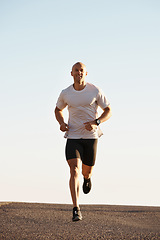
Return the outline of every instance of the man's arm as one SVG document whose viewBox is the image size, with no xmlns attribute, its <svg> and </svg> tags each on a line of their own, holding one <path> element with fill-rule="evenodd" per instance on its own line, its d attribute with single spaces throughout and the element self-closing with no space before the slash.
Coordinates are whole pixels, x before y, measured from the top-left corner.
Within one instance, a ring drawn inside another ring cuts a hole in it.
<svg viewBox="0 0 160 240">
<path fill-rule="evenodd" d="M 104 109 L 103 108 L 103 112 L 99 118 L 98 118 L 100 121 L 102 123 L 106 121 L 112 116 L 111 109 L 110 105 Z M 85 129 L 89 131 L 93 130 L 97 125 L 96 122 L 96 120 L 95 120 L 91 122 L 87 122 L 83 124 L 85 124 Z"/>
<path fill-rule="evenodd" d="M 60 130 L 64 132 L 69 130 L 69 128 L 68 123 L 67 125 L 64 121 L 63 113 L 62 110 L 60 110 L 57 106 L 55 109 L 55 116 L 60 125 Z"/>
<path fill-rule="evenodd" d="M 111 109 L 110 105 L 104 109 L 103 108 L 103 112 L 102 115 L 98 118 L 100 121 L 102 123 L 106 121 L 112 116 Z"/>
</svg>

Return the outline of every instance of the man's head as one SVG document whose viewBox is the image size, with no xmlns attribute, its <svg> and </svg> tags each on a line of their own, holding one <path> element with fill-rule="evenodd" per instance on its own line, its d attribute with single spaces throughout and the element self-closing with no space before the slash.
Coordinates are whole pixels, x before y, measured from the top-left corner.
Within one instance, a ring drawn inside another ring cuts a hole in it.
<svg viewBox="0 0 160 240">
<path fill-rule="evenodd" d="M 86 67 L 83 63 L 79 62 L 78 62 L 74 64 L 72 68 L 71 75 L 73 76 L 74 80 L 75 83 L 79 83 L 80 84 L 85 81 L 85 77 L 87 76 L 87 71 Z"/>
</svg>

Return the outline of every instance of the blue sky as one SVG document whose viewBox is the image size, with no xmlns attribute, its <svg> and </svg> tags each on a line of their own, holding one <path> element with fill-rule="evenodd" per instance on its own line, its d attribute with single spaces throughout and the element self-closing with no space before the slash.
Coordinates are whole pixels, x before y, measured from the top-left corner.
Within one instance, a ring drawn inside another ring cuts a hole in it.
<svg viewBox="0 0 160 240">
<path fill-rule="evenodd" d="M 109 121 L 101 125 L 104 134 L 99 141 L 97 159 L 92 178 L 93 184 L 92 192 L 87 196 L 80 192 L 80 203 L 144 205 L 160 206 L 160 195 L 158 191 L 160 179 L 159 171 L 160 167 L 159 139 L 160 131 L 160 109 L 159 105 L 160 73 L 159 69 L 160 61 L 160 2 L 156 0 L 148 1 L 111 1 L 105 0 L 95 1 L 85 0 L 80 1 L 37 1 L 33 0 L 23 1 L 0 1 L 0 80 L 1 84 L 0 91 L 1 120 L 0 129 L 1 134 L 0 141 L 1 152 L 0 150 L 1 173 L 0 177 L 1 201 L 17 201 L 71 203 L 68 183 L 69 169 L 65 160 L 64 151 L 65 141 L 53 114 L 57 98 L 61 90 L 73 83 L 70 73 L 73 64 L 79 60 L 86 64 L 88 72 L 87 81 L 92 83 L 102 88 L 111 103 L 113 115 Z M 64 113 L 67 120 L 67 113 L 65 109 Z"/>
</svg>

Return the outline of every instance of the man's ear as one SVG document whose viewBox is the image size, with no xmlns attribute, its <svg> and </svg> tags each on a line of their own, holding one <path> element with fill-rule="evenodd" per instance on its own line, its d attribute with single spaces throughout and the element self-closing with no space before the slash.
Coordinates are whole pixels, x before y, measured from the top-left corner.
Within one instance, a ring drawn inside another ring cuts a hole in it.
<svg viewBox="0 0 160 240">
<path fill-rule="evenodd" d="M 88 74 L 88 72 L 86 72 L 86 77 Z"/>
<path fill-rule="evenodd" d="M 72 70 L 71 72 L 71 76 L 73 76 Z"/>
</svg>

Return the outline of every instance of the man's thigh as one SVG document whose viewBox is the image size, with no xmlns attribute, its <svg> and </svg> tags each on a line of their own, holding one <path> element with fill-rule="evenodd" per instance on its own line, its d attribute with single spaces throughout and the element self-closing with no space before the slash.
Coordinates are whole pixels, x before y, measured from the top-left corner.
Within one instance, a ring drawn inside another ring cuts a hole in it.
<svg viewBox="0 0 160 240">
<path fill-rule="evenodd" d="M 97 148 L 97 144 L 98 140 L 96 139 L 67 139 L 66 146 L 65 150 L 66 158 L 67 161 L 73 159 L 81 159 L 83 164 L 89 166 L 94 166 L 96 157 Z"/>
<path fill-rule="evenodd" d="M 95 164 L 97 150 L 97 146 L 98 140 L 96 139 L 83 139 L 84 143 L 83 157 L 82 161 L 84 165 L 90 166 L 94 166 Z"/>
<path fill-rule="evenodd" d="M 67 160 L 68 165 L 71 167 L 78 167 L 79 169 L 80 165 L 80 159 L 78 158 L 73 158 L 75 159 L 71 159 Z"/>
<path fill-rule="evenodd" d="M 79 139 L 67 139 L 65 150 L 66 159 L 67 161 L 71 159 L 82 159 L 83 157 L 83 146 L 81 144 L 81 140 Z"/>
</svg>

